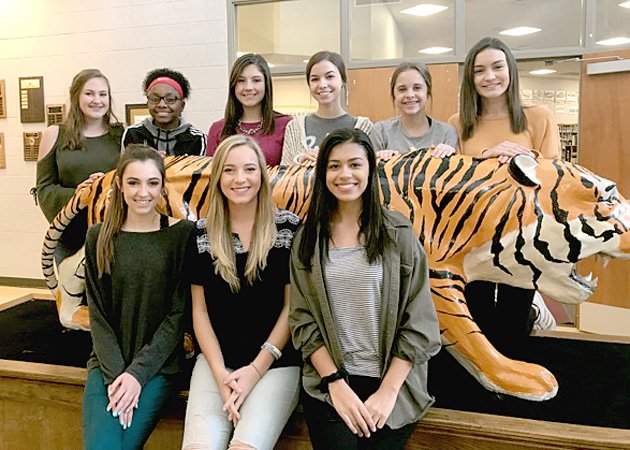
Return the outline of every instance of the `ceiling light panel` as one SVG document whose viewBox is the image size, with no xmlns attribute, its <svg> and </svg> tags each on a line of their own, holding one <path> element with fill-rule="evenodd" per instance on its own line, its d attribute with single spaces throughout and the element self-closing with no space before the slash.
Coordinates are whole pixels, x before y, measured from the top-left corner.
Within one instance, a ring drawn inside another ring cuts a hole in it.
<svg viewBox="0 0 630 450">
<path fill-rule="evenodd" d="M 523 26 L 522 27 L 518 27 L 502 31 L 498 34 L 504 35 L 515 36 L 522 36 L 531 34 L 543 31 L 539 28 Z"/>
<path fill-rule="evenodd" d="M 546 75 L 554 73 L 558 72 L 557 71 L 553 69 L 537 69 L 539 70 L 535 70 L 529 71 L 529 74 L 534 75 Z"/>
<path fill-rule="evenodd" d="M 428 54 L 432 54 L 434 55 L 446 53 L 450 52 L 454 49 L 450 48 L 444 47 L 429 47 L 419 50 L 418 49 L 418 53 Z"/>
<path fill-rule="evenodd" d="M 630 42 L 630 38 L 624 37 L 614 37 L 616 38 L 612 38 L 604 40 L 597 41 L 596 44 L 601 45 L 608 46 L 612 46 L 629 44 Z"/>
<path fill-rule="evenodd" d="M 401 13 L 406 14 L 424 17 L 436 14 L 444 11 L 448 9 L 447 6 L 431 4 L 418 4 L 418 5 L 402 10 Z"/>
</svg>

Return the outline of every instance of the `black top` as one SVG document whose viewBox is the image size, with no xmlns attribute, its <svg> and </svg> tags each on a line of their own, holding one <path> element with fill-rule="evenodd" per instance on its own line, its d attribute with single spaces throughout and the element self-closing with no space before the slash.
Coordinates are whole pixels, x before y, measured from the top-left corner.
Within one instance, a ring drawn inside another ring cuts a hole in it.
<svg viewBox="0 0 630 450">
<path fill-rule="evenodd" d="M 122 145 L 125 147 L 130 144 L 146 144 L 159 151 L 164 151 L 166 155 L 172 156 L 195 155 L 201 155 L 205 156 L 207 139 L 205 133 L 180 118 L 180 124 L 177 128 L 170 130 L 164 130 L 154 125 L 152 118 L 148 118 L 140 123 L 131 126 L 126 129 L 122 138 Z"/>
<path fill-rule="evenodd" d="M 95 224 L 88 232 L 86 240 L 86 286 L 93 343 L 93 351 L 88 364 L 88 370 L 96 366 L 101 367 L 106 384 L 110 384 L 123 372 L 131 373 L 143 386 L 156 374 L 174 374 L 180 372 L 183 353 L 183 319 L 190 297 L 190 286 L 187 274 L 195 243 L 194 223 L 184 220 L 169 226 L 167 221 L 160 230 L 151 232 L 119 232 L 114 237 L 114 260 L 111 273 L 99 278 L 96 262 L 96 242 L 102 224 Z"/>
<path fill-rule="evenodd" d="M 197 247 L 198 253 L 192 271 L 192 283 L 203 286 L 207 308 L 211 324 L 219 342 L 226 367 L 236 369 L 248 364 L 258 355 L 261 346 L 267 339 L 276 323 L 284 303 L 284 288 L 289 282 L 289 257 L 293 236 L 299 224 L 300 218 L 293 213 L 279 209 L 276 214 L 276 224 L 278 232 L 274 245 L 269 252 L 265 269 L 259 273 L 259 279 L 252 285 L 248 284 L 244 276 L 248 253 L 244 251 L 238 235 L 234 234 L 234 246 L 236 254 L 236 265 L 240 283 L 240 292 L 233 293 L 228 283 L 215 271 L 205 228 L 205 219 L 197 222 Z M 282 351 L 283 355 L 271 367 L 301 366 L 301 358 L 292 345 L 290 338 Z"/>
</svg>

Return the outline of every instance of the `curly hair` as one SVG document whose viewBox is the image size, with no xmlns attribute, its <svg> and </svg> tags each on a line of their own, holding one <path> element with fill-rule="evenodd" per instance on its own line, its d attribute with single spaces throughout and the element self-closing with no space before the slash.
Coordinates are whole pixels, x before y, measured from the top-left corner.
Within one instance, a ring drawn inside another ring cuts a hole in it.
<svg viewBox="0 0 630 450">
<path fill-rule="evenodd" d="M 181 73 L 175 70 L 167 68 L 159 68 L 151 71 L 146 75 L 143 81 L 143 91 L 146 93 L 151 83 L 156 79 L 160 77 L 167 77 L 172 79 L 178 83 L 181 86 L 184 99 L 188 99 L 191 90 L 189 82 L 185 76 Z"/>
</svg>

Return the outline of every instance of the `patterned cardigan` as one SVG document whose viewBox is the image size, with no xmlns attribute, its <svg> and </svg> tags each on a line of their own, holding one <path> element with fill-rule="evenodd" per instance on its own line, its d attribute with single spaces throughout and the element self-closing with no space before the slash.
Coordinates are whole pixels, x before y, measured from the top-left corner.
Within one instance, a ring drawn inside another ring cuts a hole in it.
<svg viewBox="0 0 630 450">
<path fill-rule="evenodd" d="M 309 149 L 306 142 L 305 119 L 311 113 L 300 113 L 295 115 L 293 119 L 288 123 L 285 132 L 282 154 L 281 165 L 293 165 L 298 164 L 296 159 L 299 155 L 308 151 Z M 362 130 L 368 135 L 372 132 L 373 125 L 369 118 L 357 115 L 356 119 L 355 128 Z"/>
</svg>

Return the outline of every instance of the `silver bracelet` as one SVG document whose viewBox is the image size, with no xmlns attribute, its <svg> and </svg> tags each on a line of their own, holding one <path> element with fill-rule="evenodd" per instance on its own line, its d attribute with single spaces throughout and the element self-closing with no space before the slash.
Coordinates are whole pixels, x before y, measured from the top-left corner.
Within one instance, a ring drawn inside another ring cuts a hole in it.
<svg viewBox="0 0 630 450">
<path fill-rule="evenodd" d="M 266 351 L 270 353 L 273 357 L 276 360 L 280 359 L 282 355 L 282 352 L 275 346 L 269 342 L 266 342 L 262 344 L 261 349 Z"/>
</svg>

